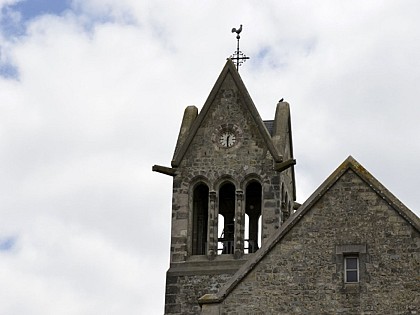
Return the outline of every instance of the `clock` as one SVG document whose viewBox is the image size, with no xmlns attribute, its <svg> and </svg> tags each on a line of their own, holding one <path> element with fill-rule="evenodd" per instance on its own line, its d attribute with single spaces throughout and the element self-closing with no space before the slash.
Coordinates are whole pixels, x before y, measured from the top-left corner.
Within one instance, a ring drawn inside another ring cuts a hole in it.
<svg viewBox="0 0 420 315">
<path fill-rule="evenodd" d="M 222 147 L 229 148 L 235 145 L 236 141 L 236 134 L 231 131 L 225 131 L 221 133 L 219 137 L 219 143 Z"/>
<path fill-rule="evenodd" d="M 212 141 L 216 148 L 220 148 L 225 149 L 235 148 L 239 147 L 243 140 L 243 133 L 239 126 L 235 124 L 231 123 L 222 124 L 215 129 L 211 137 Z"/>
</svg>

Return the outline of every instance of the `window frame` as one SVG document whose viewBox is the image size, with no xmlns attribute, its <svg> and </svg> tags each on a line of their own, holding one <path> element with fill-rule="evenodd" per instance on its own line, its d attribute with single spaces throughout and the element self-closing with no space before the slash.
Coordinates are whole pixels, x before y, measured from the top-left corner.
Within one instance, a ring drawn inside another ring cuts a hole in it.
<svg viewBox="0 0 420 315">
<path fill-rule="evenodd" d="M 366 265 L 370 260 L 370 258 L 367 249 L 367 243 L 361 243 L 357 244 L 353 243 L 354 244 L 335 244 L 335 261 L 337 268 L 337 272 L 342 283 L 344 292 L 355 292 L 352 290 L 360 290 L 360 285 L 364 282 L 369 279 L 366 269 Z M 357 264 L 357 282 L 347 282 L 347 274 L 346 270 L 347 266 L 346 258 L 350 258 L 354 257 L 358 259 Z"/>
<path fill-rule="evenodd" d="M 360 281 L 360 262 L 359 255 L 355 254 L 344 255 L 344 282 L 347 283 L 351 284 L 354 283 L 359 283 Z M 349 281 L 348 276 L 348 272 L 353 272 L 356 271 L 356 281 Z M 356 259 L 356 268 L 349 268 L 348 265 L 348 260 L 350 259 Z"/>
</svg>

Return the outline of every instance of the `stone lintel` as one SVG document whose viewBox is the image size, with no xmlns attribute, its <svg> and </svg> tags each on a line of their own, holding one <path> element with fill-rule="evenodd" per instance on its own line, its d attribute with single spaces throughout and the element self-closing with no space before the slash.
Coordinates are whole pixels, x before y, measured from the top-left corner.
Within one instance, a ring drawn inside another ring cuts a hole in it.
<svg viewBox="0 0 420 315">
<path fill-rule="evenodd" d="M 367 252 L 367 248 L 366 244 L 350 244 L 348 245 L 337 245 L 336 248 L 336 253 L 337 255 L 349 253 L 359 253 L 364 254 Z"/>
</svg>

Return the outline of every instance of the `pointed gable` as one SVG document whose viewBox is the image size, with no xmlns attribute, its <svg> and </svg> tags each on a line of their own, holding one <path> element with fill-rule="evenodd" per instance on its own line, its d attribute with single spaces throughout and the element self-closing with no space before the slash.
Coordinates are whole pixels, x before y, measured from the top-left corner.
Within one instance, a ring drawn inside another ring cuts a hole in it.
<svg viewBox="0 0 420 315">
<path fill-rule="evenodd" d="M 269 133 L 256 108 L 241 78 L 232 61 L 228 59 L 212 90 L 211 91 L 202 109 L 189 130 L 188 134 L 185 139 L 175 153 L 171 164 L 174 167 L 178 167 L 183 159 L 198 131 L 205 121 L 209 114 L 215 106 L 216 100 L 222 89 L 226 89 L 228 87 L 234 87 L 240 97 L 241 101 L 236 104 L 249 114 L 258 131 L 258 136 L 261 138 L 275 162 L 282 162 L 282 156 L 275 147 L 272 141 Z"/>
<path fill-rule="evenodd" d="M 326 212 L 329 213 L 329 225 L 335 224 L 335 220 L 339 221 L 339 214 L 334 213 L 335 207 L 340 209 L 340 199 L 335 199 L 333 203 L 323 200 L 327 194 L 340 194 L 339 198 L 347 197 L 351 194 L 361 204 L 366 204 L 365 209 L 373 213 L 373 217 L 369 217 L 370 213 L 364 213 L 356 206 L 348 212 L 347 217 L 340 220 L 345 229 L 338 231 L 342 233 L 351 232 L 355 227 L 345 221 L 352 216 L 358 216 L 353 222 L 359 220 L 365 222 L 365 238 L 369 239 L 370 235 L 369 224 L 374 223 L 379 226 L 382 220 L 375 220 L 375 215 L 381 218 L 388 218 L 389 224 L 396 222 L 397 228 L 393 231 L 378 231 L 383 234 L 388 233 L 384 238 L 392 238 L 394 233 L 403 238 L 408 238 L 415 242 L 414 236 L 410 238 L 407 231 L 411 229 L 416 234 L 420 233 L 420 219 L 390 192 L 372 175 L 350 155 L 324 182 L 307 200 L 280 228 L 254 256 L 246 262 L 226 284 L 221 288 L 217 294 L 206 294 L 199 299 L 199 303 L 205 306 L 214 304 L 223 302 L 240 283 L 266 258 L 266 264 L 274 263 L 275 258 L 268 258 L 271 252 L 287 238 L 288 243 L 294 238 L 290 235 L 301 221 L 304 221 L 314 207 L 321 209 L 325 213 L 315 215 L 309 219 L 306 226 L 300 224 L 300 228 L 314 231 L 313 245 L 320 241 L 315 235 L 323 225 L 309 226 L 314 219 L 323 220 Z M 296 238 L 294 250 L 306 251 L 303 238 Z M 337 231 L 332 231 L 328 241 L 333 243 L 338 241 Z M 287 261 L 289 253 L 282 253 Z M 284 272 L 290 276 L 294 276 L 289 270 Z M 351 186 L 358 186 L 352 193 Z M 373 226 L 371 233 L 378 232 Z M 364 193 L 370 196 L 365 200 Z M 352 203 L 347 199 L 346 206 Z M 388 208 L 392 212 L 387 216 Z M 268 267 L 264 268 L 277 268 L 274 266 Z M 248 291 L 249 297 L 253 294 Z M 288 281 L 295 284 L 293 280 Z M 413 260 L 415 256 L 410 256 Z"/>
</svg>

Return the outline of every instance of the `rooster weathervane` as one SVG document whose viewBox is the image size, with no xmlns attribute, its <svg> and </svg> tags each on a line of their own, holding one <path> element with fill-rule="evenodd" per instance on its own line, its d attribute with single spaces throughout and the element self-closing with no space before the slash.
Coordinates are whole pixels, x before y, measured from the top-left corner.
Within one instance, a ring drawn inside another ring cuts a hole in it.
<svg viewBox="0 0 420 315">
<path fill-rule="evenodd" d="M 236 39 L 237 37 L 237 49 L 230 57 L 234 62 L 236 65 L 236 69 L 239 70 L 239 66 L 241 66 L 247 59 L 251 59 L 245 55 L 241 50 L 240 52 L 239 46 L 240 34 L 242 31 L 242 23 L 238 29 L 234 28 L 232 28 L 232 33 L 236 33 L 237 34 Z"/>
</svg>

